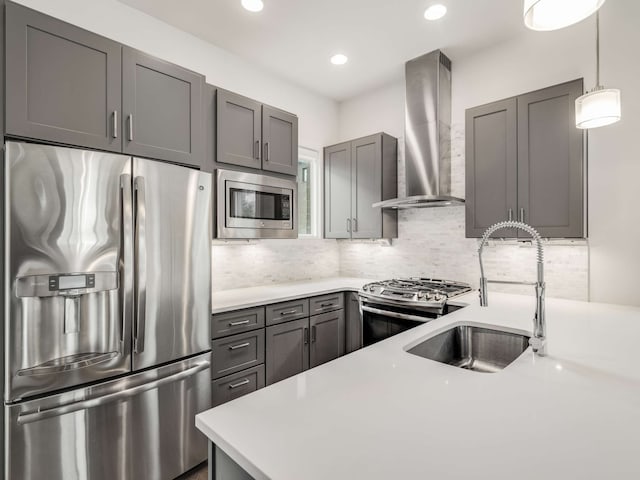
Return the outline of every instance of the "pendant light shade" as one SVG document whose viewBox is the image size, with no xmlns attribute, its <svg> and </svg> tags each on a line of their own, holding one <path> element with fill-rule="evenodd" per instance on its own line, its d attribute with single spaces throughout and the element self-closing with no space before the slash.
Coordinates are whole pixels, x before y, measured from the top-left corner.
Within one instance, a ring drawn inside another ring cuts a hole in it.
<svg viewBox="0 0 640 480">
<path fill-rule="evenodd" d="M 619 89 L 605 88 L 600 84 L 600 34 L 599 11 L 596 15 L 596 85 L 592 90 L 576 99 L 575 104 L 575 111 L 576 127 L 582 129 L 590 129 L 609 125 L 618 121 L 621 119 L 621 98 Z"/>
<path fill-rule="evenodd" d="M 595 12 L 604 4 L 606 0 L 524 0 L 524 22 L 527 27 L 533 30 L 545 31 L 563 28 L 578 22 L 586 18 Z"/>
<path fill-rule="evenodd" d="M 620 120 L 621 116 L 620 89 L 605 89 L 600 87 L 578 98 L 575 103 L 576 123 L 576 128 L 587 129 L 600 127 L 614 123 Z"/>
</svg>

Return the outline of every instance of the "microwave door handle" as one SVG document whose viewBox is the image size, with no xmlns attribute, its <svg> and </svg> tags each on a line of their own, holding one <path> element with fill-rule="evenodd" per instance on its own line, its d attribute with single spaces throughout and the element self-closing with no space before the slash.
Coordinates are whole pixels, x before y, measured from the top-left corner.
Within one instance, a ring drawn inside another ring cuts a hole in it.
<svg viewBox="0 0 640 480">
<path fill-rule="evenodd" d="M 125 332 L 130 328 L 132 308 L 131 301 L 133 284 L 132 271 L 133 264 L 132 237 L 132 201 L 131 174 L 121 174 L 120 179 L 121 219 L 120 268 L 122 282 L 119 288 L 120 295 L 121 321 L 120 342 L 125 343 Z"/>
<path fill-rule="evenodd" d="M 145 189 L 144 177 L 136 177 L 134 186 L 135 192 L 135 233 L 134 244 L 136 258 L 135 281 L 136 285 L 135 292 L 135 300 L 136 320 L 134 332 L 134 352 L 139 353 L 144 352 L 145 335 L 146 305 L 146 272 L 147 268 L 146 241 L 146 212 Z"/>
</svg>

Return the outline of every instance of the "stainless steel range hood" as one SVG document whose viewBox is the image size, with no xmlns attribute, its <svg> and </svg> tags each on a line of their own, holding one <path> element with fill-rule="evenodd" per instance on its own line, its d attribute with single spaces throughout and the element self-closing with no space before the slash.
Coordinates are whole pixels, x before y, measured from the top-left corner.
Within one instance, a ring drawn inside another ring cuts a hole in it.
<svg viewBox="0 0 640 480">
<path fill-rule="evenodd" d="M 373 207 L 397 209 L 451 206 L 464 204 L 464 199 L 451 196 L 451 61 L 439 49 L 411 60 L 405 64 L 406 92 L 405 137 L 405 159 L 406 197 L 388 200 L 373 204 Z"/>
</svg>

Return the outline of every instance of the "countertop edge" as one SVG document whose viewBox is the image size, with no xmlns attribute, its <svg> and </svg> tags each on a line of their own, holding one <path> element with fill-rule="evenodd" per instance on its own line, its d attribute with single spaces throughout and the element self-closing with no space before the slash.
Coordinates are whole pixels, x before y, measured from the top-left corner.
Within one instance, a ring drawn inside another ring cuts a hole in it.
<svg viewBox="0 0 640 480">
<path fill-rule="evenodd" d="M 370 279 L 362 279 L 350 277 L 334 277 L 323 279 L 277 284 L 215 292 L 212 296 L 212 314 L 217 314 L 288 301 L 303 298 L 339 292 L 356 292 L 360 290 L 361 286 L 376 280 Z M 219 302 L 222 306 L 216 306 L 216 297 L 241 295 L 245 292 L 250 296 L 261 290 L 265 291 L 254 300 L 242 301 L 227 300 Z M 295 290 L 290 292 L 283 292 L 286 290 Z"/>
</svg>

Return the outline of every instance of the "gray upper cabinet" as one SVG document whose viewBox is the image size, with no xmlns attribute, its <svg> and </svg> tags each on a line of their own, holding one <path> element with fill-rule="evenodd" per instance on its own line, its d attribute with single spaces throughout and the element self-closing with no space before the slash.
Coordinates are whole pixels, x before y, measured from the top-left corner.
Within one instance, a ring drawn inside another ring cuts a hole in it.
<svg viewBox="0 0 640 480">
<path fill-rule="evenodd" d="M 517 145 L 516 124 L 517 114 L 515 97 L 467 110 L 466 115 L 466 237 L 480 237 L 488 227 L 498 222 L 516 218 L 517 204 Z M 515 236 L 514 232 L 497 231 L 495 236 Z"/>
<path fill-rule="evenodd" d="M 263 104 L 262 109 L 262 126 L 263 158 L 262 167 L 264 170 L 291 175 L 297 175 L 298 161 L 298 120 L 296 116 L 269 106 Z"/>
<path fill-rule="evenodd" d="M 324 187 L 325 191 L 324 200 L 324 238 L 349 238 L 351 231 L 351 142 L 346 142 L 341 144 L 325 148 L 324 155 Z"/>
<path fill-rule="evenodd" d="M 128 47 L 123 47 L 122 63 L 123 91 L 123 114 L 125 131 L 124 152 L 133 155 L 142 156 L 195 166 L 201 166 L 204 147 L 202 133 L 202 92 L 204 84 L 204 77 L 198 74 Z"/>
<path fill-rule="evenodd" d="M 121 148 L 121 45 L 115 42 L 11 2 L 6 4 L 6 131 L 8 135 L 119 152 Z"/>
<path fill-rule="evenodd" d="M 480 237 L 486 228 L 494 223 L 509 219 L 523 221 L 535 227 L 544 238 L 582 238 L 586 236 L 584 208 L 584 172 L 583 131 L 575 127 L 575 101 L 583 92 L 583 81 L 579 79 L 466 111 L 466 237 Z M 500 237 L 525 237 L 528 235 L 510 231 L 500 231 L 495 234 Z"/>
<path fill-rule="evenodd" d="M 382 220 L 381 209 L 372 208 L 372 204 L 381 200 L 382 176 L 382 154 L 381 150 L 382 138 L 379 134 L 353 141 L 351 145 L 352 152 L 351 157 L 351 176 L 352 182 L 351 197 L 352 224 L 351 228 L 352 238 L 382 238 Z"/>
<path fill-rule="evenodd" d="M 256 101 L 222 89 L 217 89 L 216 113 L 217 161 L 224 163 L 257 169 L 261 168 L 261 104 Z"/>
<path fill-rule="evenodd" d="M 310 317 L 310 367 L 312 368 L 344 355 L 345 346 L 344 339 L 344 310 L 338 310 Z"/>
<path fill-rule="evenodd" d="M 575 127 L 575 100 L 583 93 L 583 83 L 581 79 L 530 93 L 518 97 L 518 198 L 519 218 L 535 227 L 543 237 L 584 237 L 586 232 L 584 226 L 584 186 L 583 131 Z"/>
<path fill-rule="evenodd" d="M 298 152 L 298 118 L 294 115 L 226 90 L 218 89 L 216 104 L 216 162 L 297 176 Z"/>
<path fill-rule="evenodd" d="M 272 326 L 266 327 L 266 384 L 269 385 L 299 373 L 309 368 L 309 318 L 304 318 Z"/>
<path fill-rule="evenodd" d="M 325 238 L 397 238 L 397 212 L 372 207 L 373 203 L 397 197 L 397 139 L 386 134 L 382 133 L 324 148 L 324 179 L 325 203 L 324 234 Z"/>
</svg>

